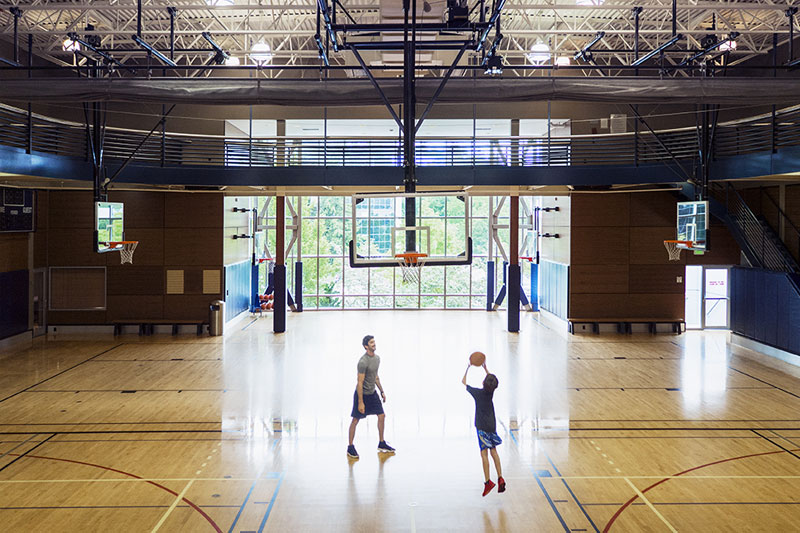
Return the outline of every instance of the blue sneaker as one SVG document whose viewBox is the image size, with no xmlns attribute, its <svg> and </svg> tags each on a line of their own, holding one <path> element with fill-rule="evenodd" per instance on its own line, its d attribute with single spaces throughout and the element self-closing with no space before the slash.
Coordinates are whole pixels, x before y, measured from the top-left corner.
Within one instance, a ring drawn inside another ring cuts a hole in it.
<svg viewBox="0 0 800 533">
<path fill-rule="evenodd" d="M 378 446 L 378 451 L 382 453 L 395 453 L 395 449 L 387 444 L 385 441 L 381 441 Z"/>
<path fill-rule="evenodd" d="M 354 446 L 355 445 L 348 445 L 347 450 L 347 455 L 352 458 L 358 459 L 360 457 L 359 456 Z"/>
</svg>

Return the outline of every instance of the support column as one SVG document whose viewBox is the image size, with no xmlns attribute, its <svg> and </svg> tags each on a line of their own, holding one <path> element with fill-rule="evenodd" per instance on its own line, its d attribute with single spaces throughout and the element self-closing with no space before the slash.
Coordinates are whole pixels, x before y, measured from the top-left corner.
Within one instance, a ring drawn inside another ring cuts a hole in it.
<svg viewBox="0 0 800 533">
<path fill-rule="evenodd" d="M 273 320 L 273 332 L 278 333 L 285 332 L 286 326 L 286 300 L 287 292 L 286 277 L 285 254 L 285 196 L 276 196 L 276 242 L 275 257 L 274 280 L 275 289 L 274 293 Z"/>
<path fill-rule="evenodd" d="M 510 203 L 509 228 L 509 250 L 508 254 L 509 258 L 507 285 L 508 303 L 508 332 L 518 332 L 520 321 L 520 299 L 521 273 L 519 263 L 519 196 L 510 196 Z"/>
</svg>

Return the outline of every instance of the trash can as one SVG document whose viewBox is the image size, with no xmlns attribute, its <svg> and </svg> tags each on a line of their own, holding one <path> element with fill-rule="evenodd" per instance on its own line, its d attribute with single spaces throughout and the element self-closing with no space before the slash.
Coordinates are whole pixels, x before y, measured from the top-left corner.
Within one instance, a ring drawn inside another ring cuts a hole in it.
<svg viewBox="0 0 800 533">
<path fill-rule="evenodd" d="M 211 302 L 209 312 L 209 334 L 212 336 L 218 336 L 223 335 L 225 316 L 224 308 L 225 306 L 225 302 L 221 300 Z"/>
</svg>

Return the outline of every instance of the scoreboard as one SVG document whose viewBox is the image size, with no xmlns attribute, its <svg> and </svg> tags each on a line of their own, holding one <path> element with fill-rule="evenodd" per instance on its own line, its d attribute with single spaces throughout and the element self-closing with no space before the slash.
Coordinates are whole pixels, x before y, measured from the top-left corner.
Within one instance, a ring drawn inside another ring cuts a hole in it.
<svg viewBox="0 0 800 533">
<path fill-rule="evenodd" d="M 31 232 L 35 231 L 35 191 L 27 189 L 9 188 L 4 188 L 0 187 L 0 232 Z"/>
</svg>

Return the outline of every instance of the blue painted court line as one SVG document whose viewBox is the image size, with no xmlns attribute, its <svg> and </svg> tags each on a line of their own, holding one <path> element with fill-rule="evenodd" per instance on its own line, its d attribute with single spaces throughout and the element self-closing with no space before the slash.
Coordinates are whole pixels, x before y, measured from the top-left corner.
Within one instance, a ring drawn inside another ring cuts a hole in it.
<svg viewBox="0 0 800 533">
<path fill-rule="evenodd" d="M 597 533 L 600 533 L 598 529 L 580 501 L 574 493 L 568 483 L 562 477 L 561 481 L 567 489 L 570 494 L 574 500 L 578 505 L 584 515 Z M 542 450 L 545 456 L 558 476 L 561 477 L 560 471 L 557 468 L 554 463 L 546 452 Z"/>
<path fill-rule="evenodd" d="M 247 494 L 245 499 L 235 517 L 235 518 L 228 531 L 228 533 L 232 533 L 235 526 L 240 518 L 244 508 L 249 500 L 256 485 L 256 484 L 261 477 L 264 468 L 263 467 L 256 477 L 256 479 L 251 486 Z M 280 440 L 276 439 L 271 448 L 273 452 L 279 441 Z M 274 473 L 271 473 L 266 476 L 268 476 Z"/>
<path fill-rule="evenodd" d="M 549 494 L 545 488 L 535 470 L 531 470 L 537 483 L 544 494 L 553 511 L 566 532 L 570 533 L 570 529 L 557 509 Z"/>
<path fill-rule="evenodd" d="M 541 481 L 539 474 L 540 471 L 534 470 L 531 466 L 531 471 L 536 481 L 546 498 L 551 508 L 557 517 L 562 526 L 567 533 L 570 533 L 570 529 L 556 507 L 548 492 Z M 519 430 L 508 430 L 509 434 L 517 447 L 519 447 L 519 444 L 515 435 L 514 432 Z M 550 477 L 550 473 L 548 471 L 546 477 Z"/>
<path fill-rule="evenodd" d="M 242 330 L 243 331 L 253 324 L 257 321 L 257 319 L 253 319 L 250 323 L 243 327 Z"/>
<path fill-rule="evenodd" d="M 268 507 L 263 519 L 260 525 L 257 533 L 262 533 L 269 516 L 273 507 L 285 474 L 282 473 L 279 479 Z"/>
</svg>

